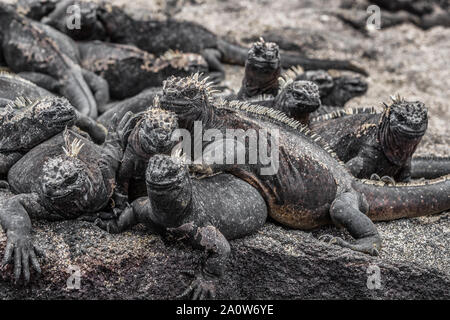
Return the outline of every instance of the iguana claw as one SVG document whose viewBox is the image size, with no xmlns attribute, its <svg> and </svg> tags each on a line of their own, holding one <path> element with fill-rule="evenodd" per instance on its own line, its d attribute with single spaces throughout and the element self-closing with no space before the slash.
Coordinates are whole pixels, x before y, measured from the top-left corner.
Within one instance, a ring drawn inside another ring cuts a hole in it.
<svg viewBox="0 0 450 320">
<path fill-rule="evenodd" d="M 214 299 L 216 294 L 215 291 L 215 285 L 213 280 L 209 280 L 205 279 L 202 275 L 197 275 L 196 279 L 192 281 L 188 288 L 180 295 L 175 298 L 180 299 L 203 300 L 208 299 Z"/>
</svg>

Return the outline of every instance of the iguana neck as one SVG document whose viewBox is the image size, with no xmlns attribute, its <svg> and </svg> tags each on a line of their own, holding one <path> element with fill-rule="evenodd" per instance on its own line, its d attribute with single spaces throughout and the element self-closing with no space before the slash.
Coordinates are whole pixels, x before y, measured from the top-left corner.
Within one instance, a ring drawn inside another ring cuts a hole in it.
<svg viewBox="0 0 450 320">
<path fill-rule="evenodd" d="M 250 97 L 255 96 L 261 94 L 273 94 L 274 96 L 278 93 L 279 85 L 278 79 L 281 73 L 280 68 L 276 69 L 272 73 L 268 74 L 262 74 L 259 72 L 252 70 L 251 66 L 247 65 L 245 69 L 245 74 L 242 85 L 244 89 L 246 95 Z"/>
<path fill-rule="evenodd" d="M 390 161 L 396 165 L 403 166 L 412 156 L 421 140 L 422 136 L 413 137 L 405 135 L 390 127 L 389 116 L 386 112 L 382 115 L 381 119 L 378 132 L 378 139 L 385 155 L 388 159 Z"/>
</svg>

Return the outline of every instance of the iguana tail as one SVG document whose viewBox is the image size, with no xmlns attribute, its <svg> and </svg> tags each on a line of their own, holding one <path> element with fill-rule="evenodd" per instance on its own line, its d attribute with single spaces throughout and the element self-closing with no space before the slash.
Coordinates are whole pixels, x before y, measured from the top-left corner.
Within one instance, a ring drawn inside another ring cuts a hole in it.
<svg viewBox="0 0 450 320">
<path fill-rule="evenodd" d="M 369 206 L 368 216 L 374 221 L 386 221 L 410 217 L 425 216 L 445 211 L 450 209 L 450 174 L 438 179 L 421 182 L 407 183 L 399 183 L 395 185 L 387 185 L 383 182 L 367 180 L 355 180 L 354 184 L 354 188 L 365 196 Z"/>
<path fill-rule="evenodd" d="M 305 71 L 310 70 L 327 70 L 331 69 L 352 71 L 363 75 L 368 76 L 367 71 L 360 67 L 347 60 L 326 60 L 314 59 L 300 56 L 288 55 L 283 54 L 281 57 L 281 63 L 283 68 L 291 68 L 289 67 L 300 65 Z"/>
<path fill-rule="evenodd" d="M 411 178 L 416 179 L 424 178 L 429 179 L 434 179 L 445 175 L 450 174 L 450 157 L 413 157 L 411 164 Z"/>
<path fill-rule="evenodd" d="M 293 55 L 281 54 L 281 63 L 283 68 L 288 68 L 299 65 L 303 67 L 304 70 L 315 70 L 322 69 L 326 70 L 330 69 L 345 70 L 352 71 L 368 76 L 368 73 L 364 69 L 353 64 L 349 61 L 343 60 L 324 60 L 314 59 Z M 233 44 L 224 40 L 218 39 L 218 48 L 222 54 L 221 61 L 231 64 L 235 64 L 244 66 L 248 55 L 248 48 L 245 48 L 239 45 Z"/>
</svg>

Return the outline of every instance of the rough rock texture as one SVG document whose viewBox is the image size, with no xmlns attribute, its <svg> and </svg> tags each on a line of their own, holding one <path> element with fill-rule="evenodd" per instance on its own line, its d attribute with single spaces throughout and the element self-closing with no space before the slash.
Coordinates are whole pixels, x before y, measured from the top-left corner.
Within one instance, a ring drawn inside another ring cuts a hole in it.
<svg viewBox="0 0 450 320">
<path fill-rule="evenodd" d="M 316 240 L 323 233 L 343 234 L 334 227 L 328 227 L 312 232 L 289 230 L 269 223 L 257 235 L 232 242 L 232 257 L 218 293 L 218 298 L 264 298 L 268 299 L 295 298 L 331 299 L 348 298 L 379 299 L 450 299 L 450 213 L 427 217 L 376 224 L 383 240 L 384 247 L 380 257 L 374 258 L 322 243 Z M 380 106 L 382 101 L 389 102 L 389 96 L 398 93 L 412 100 L 421 99 L 429 108 L 429 129 L 417 151 L 421 155 L 450 155 L 450 89 L 450 71 L 447 58 L 450 54 L 450 30 L 440 27 L 425 31 L 408 24 L 373 32 L 366 38 L 325 12 L 339 6 L 339 1 L 323 1 L 199 0 L 186 2 L 174 17 L 198 22 L 220 35 L 244 44 L 246 39 L 255 38 L 267 32 L 285 35 L 310 56 L 356 60 L 370 71 L 369 89 L 366 95 L 353 99 L 348 106 Z M 148 235 L 141 227 L 119 235 L 110 235 L 87 223 L 71 221 L 57 223 L 33 222 L 37 241 L 48 251 L 48 257 L 42 264 L 43 274 L 25 289 L 12 285 L 11 266 L 0 272 L 0 298 L 118 298 L 129 299 L 134 298 L 157 299 L 173 298 L 184 289 L 190 279 L 181 272 L 195 268 L 201 254 L 179 244 L 166 243 L 159 237 Z M 70 264 L 79 266 L 82 270 L 81 291 L 66 290 L 67 268 Z M 237 66 L 226 66 L 226 85 L 238 90 L 245 69 Z M 370 290 L 366 287 L 368 265 L 380 266 L 382 289 Z M 137 0 L 128 7 L 130 12 L 143 15 L 143 8 L 160 9 L 159 1 Z M 6 236 L 0 232 L 0 253 L 4 250 Z M 114 0 L 118 4 L 131 3 L 126 0 Z"/>
<path fill-rule="evenodd" d="M 269 222 L 257 235 L 231 242 L 232 254 L 225 277 L 219 283 L 217 297 L 223 299 L 444 299 L 450 299 L 450 277 L 448 273 L 449 239 L 449 215 L 435 216 L 435 222 L 424 222 L 419 219 L 411 219 L 409 223 L 411 231 L 405 237 L 392 235 L 391 224 L 405 224 L 405 221 L 377 224 L 387 244 L 381 257 L 372 257 L 319 242 L 317 238 L 321 233 L 328 232 L 339 233 L 333 226 L 312 233 L 286 229 Z M 86 222 L 66 221 L 57 223 L 37 222 L 33 223 L 36 241 L 46 250 L 47 255 L 42 264 L 43 274 L 39 277 L 34 277 L 29 286 L 24 288 L 13 285 L 11 267 L 5 268 L 0 275 L 0 299 L 172 299 L 183 291 L 190 279 L 183 271 L 196 270 L 204 254 L 178 243 L 165 241 L 159 236 L 149 235 L 141 226 L 119 235 L 111 235 Z M 366 269 L 370 266 L 378 266 L 380 270 L 381 289 L 370 290 L 367 286 L 368 274 Z M 78 266 L 81 271 L 80 290 L 68 289 L 69 266 Z M 428 251 L 436 250 L 433 257 L 441 260 L 425 263 Z M 5 235 L 0 233 L 0 252 L 4 251 Z M 425 237 L 430 234 L 436 238 L 431 245 Z M 442 234 L 433 234 L 435 228 L 442 228 Z M 404 247 L 404 241 L 409 241 L 414 248 Z"/>
</svg>

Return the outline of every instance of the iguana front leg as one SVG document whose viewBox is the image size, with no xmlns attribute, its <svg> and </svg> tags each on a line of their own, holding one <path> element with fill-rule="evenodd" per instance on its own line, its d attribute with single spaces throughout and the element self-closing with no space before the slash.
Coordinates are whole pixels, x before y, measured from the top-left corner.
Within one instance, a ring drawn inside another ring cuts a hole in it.
<svg viewBox="0 0 450 320">
<path fill-rule="evenodd" d="M 207 253 L 207 258 L 200 270 L 196 275 L 196 277 L 190 285 L 178 298 L 186 298 L 194 300 L 201 300 L 211 298 L 215 298 L 215 281 L 222 276 L 226 267 L 226 263 L 231 251 L 229 242 L 218 229 L 211 225 L 203 227 L 198 227 L 192 222 L 181 225 L 180 227 L 167 229 L 168 233 L 176 237 L 181 240 L 186 241 L 194 247 L 202 250 Z"/>
<path fill-rule="evenodd" d="M 225 76 L 225 71 L 223 66 L 220 60 L 221 54 L 218 50 L 212 49 L 206 49 L 202 52 L 202 56 L 204 57 L 208 64 L 210 70 L 209 74 L 209 78 L 216 83 L 218 83 L 223 80 L 224 80 Z"/>
<path fill-rule="evenodd" d="M 46 74 L 34 72 L 22 72 L 18 73 L 18 75 L 23 78 L 49 91 L 54 93 L 58 93 L 61 88 L 61 86 L 60 82 L 51 76 L 50 76 Z"/>
<path fill-rule="evenodd" d="M 39 255 L 43 255 L 43 251 L 33 243 L 31 232 L 31 224 L 30 217 L 48 218 L 52 218 L 47 212 L 39 203 L 39 199 L 37 194 L 21 194 L 6 200 L 0 205 L 0 223 L 7 236 L 7 242 L 1 266 L 3 268 L 14 259 L 14 277 L 17 282 L 22 272 L 26 282 L 30 281 L 30 263 L 36 272 L 40 273 L 41 269 L 37 257 Z"/>
</svg>

